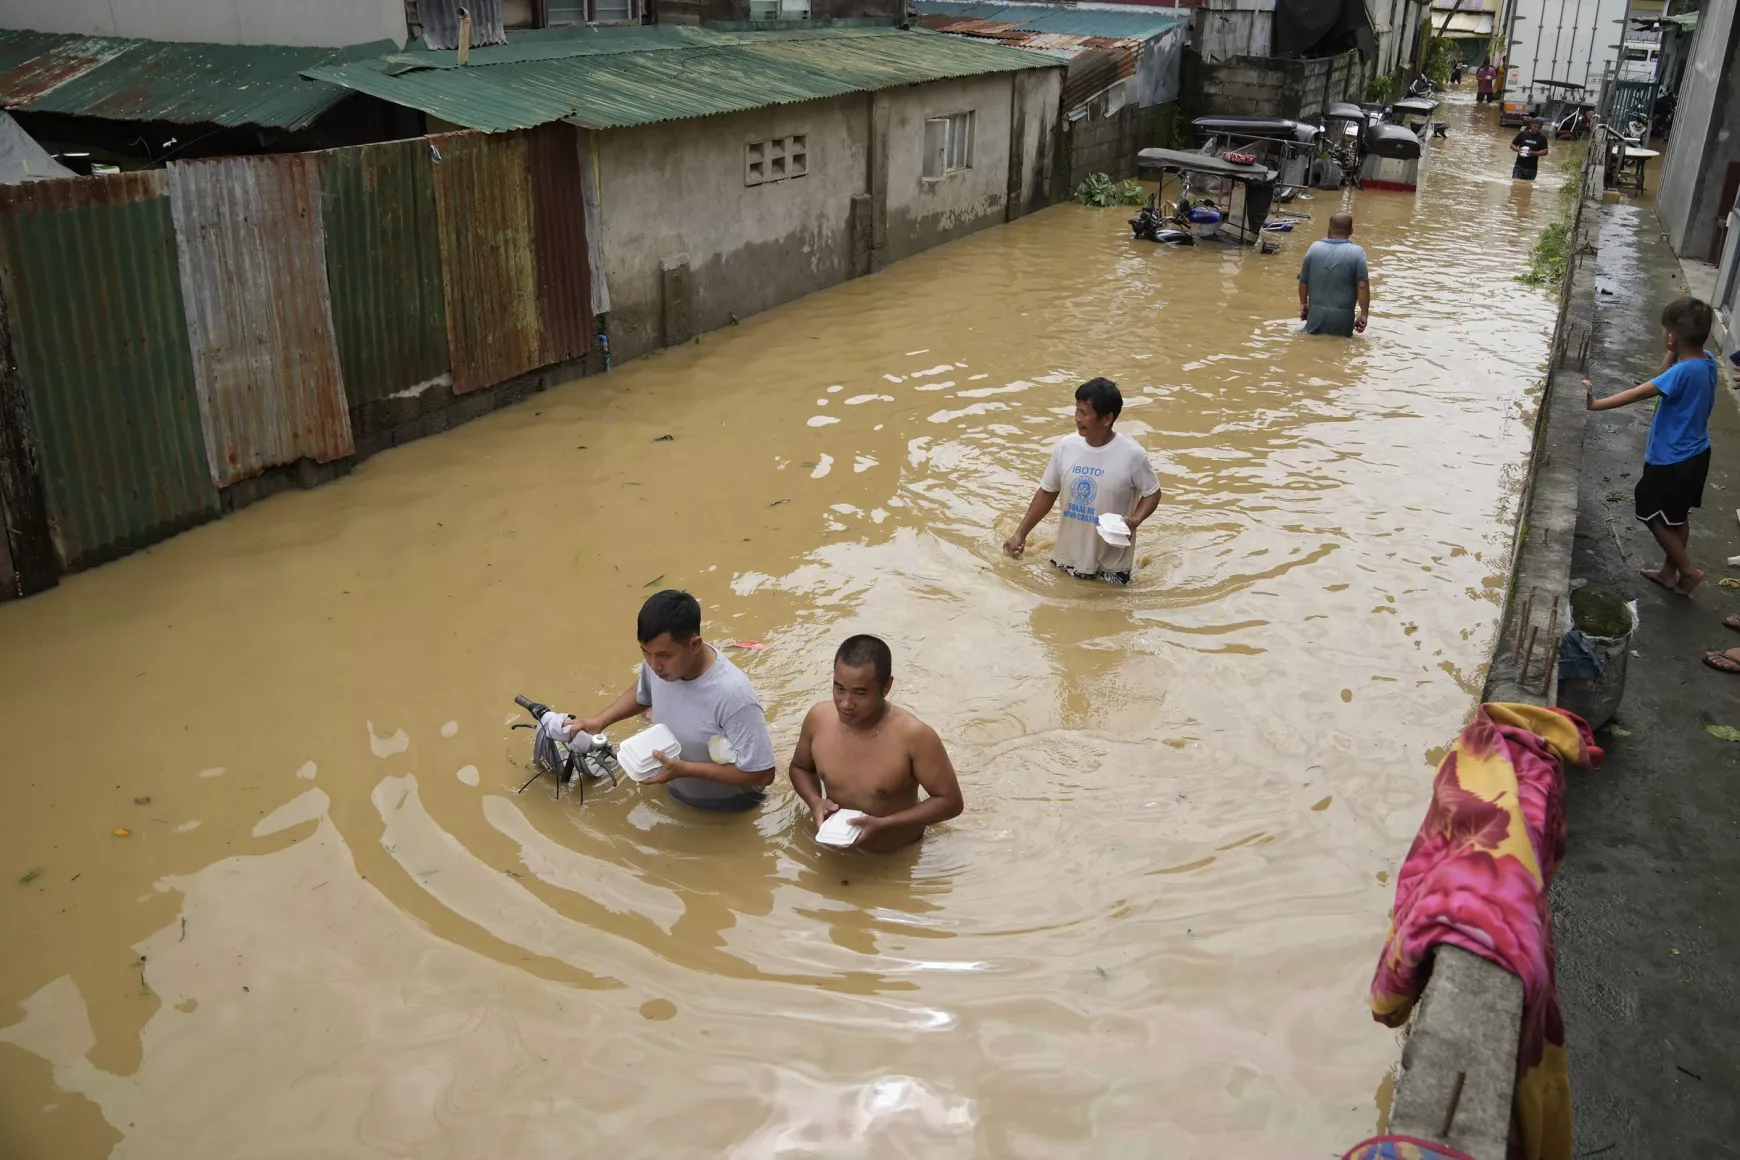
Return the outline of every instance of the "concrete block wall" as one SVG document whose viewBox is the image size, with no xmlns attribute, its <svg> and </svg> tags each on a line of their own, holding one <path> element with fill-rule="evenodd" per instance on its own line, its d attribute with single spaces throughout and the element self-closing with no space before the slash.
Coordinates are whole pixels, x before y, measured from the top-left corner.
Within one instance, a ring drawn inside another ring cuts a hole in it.
<svg viewBox="0 0 1740 1160">
<path fill-rule="evenodd" d="M 1196 82 L 1190 117 L 1208 114 L 1250 114 L 1309 119 L 1320 114 L 1326 103 L 1357 98 L 1363 85 L 1361 59 L 1357 51 L 1351 50 L 1334 57 L 1300 60 L 1265 57 L 1241 57 L 1213 64 L 1198 58 L 1189 66 Z"/>
<path fill-rule="evenodd" d="M 1066 131 L 1064 144 L 1067 173 L 1067 190 L 1071 192 L 1092 173 L 1105 173 L 1117 181 L 1136 176 L 1136 155 L 1141 149 L 1161 144 L 1161 131 L 1171 105 L 1160 105 L 1147 108 L 1127 106 L 1110 116 L 1093 116 L 1070 125 Z"/>
<path fill-rule="evenodd" d="M 1267 58 L 1243 57 L 1216 64 L 1200 65 L 1192 115 L 1202 115 L 1210 113 L 1287 115 L 1287 96 L 1289 85 L 1289 66 L 1299 63 Z"/>
</svg>

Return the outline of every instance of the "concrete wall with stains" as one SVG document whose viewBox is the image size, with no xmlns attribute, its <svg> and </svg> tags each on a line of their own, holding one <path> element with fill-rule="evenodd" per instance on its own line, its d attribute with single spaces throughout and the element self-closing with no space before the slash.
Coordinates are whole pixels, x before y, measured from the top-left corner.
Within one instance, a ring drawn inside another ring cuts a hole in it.
<svg viewBox="0 0 1740 1160">
<path fill-rule="evenodd" d="M 889 94 L 886 165 L 886 238 L 877 253 L 878 266 L 915 254 L 943 242 L 1015 217 L 1039 200 L 1048 172 L 1062 69 L 958 79 L 894 90 Z M 976 114 L 972 166 L 937 179 L 923 177 L 925 121 L 969 111 Z M 1008 214 L 1013 119 L 1019 114 L 1021 171 L 1017 179 L 1017 212 Z"/>
<path fill-rule="evenodd" d="M 694 331 L 706 331 L 847 279 L 850 259 L 848 228 L 852 197 L 865 191 L 870 97 L 856 96 L 596 133 L 612 356 L 620 361 L 662 346 L 664 263 L 686 260 Z M 746 186 L 746 152 L 750 143 L 797 135 L 805 136 L 809 169 L 804 176 Z"/>
<path fill-rule="evenodd" d="M 0 5 L 0 28 L 202 43 L 243 44 L 274 44 L 336 47 L 387 40 L 403 45 L 407 34 L 403 0 L 253 0 L 5 0 Z"/>
<path fill-rule="evenodd" d="M 1031 211 L 1049 200 L 1062 69 L 943 81 L 689 121 L 595 133 L 612 356 L 620 361 L 716 328 L 960 236 Z M 922 177 L 925 120 L 967 111 L 976 114 L 972 166 L 935 180 Z M 747 150 L 751 142 L 804 136 L 808 163 L 804 176 L 747 185 Z M 854 254 L 853 198 L 867 215 L 860 251 Z M 1009 164 L 1013 149 L 1021 162 L 1012 176 Z"/>
</svg>

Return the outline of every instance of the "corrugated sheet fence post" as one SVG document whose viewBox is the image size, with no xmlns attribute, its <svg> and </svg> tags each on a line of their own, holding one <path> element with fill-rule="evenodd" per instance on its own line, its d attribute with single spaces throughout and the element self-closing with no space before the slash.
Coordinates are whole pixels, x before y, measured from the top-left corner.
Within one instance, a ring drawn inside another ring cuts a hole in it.
<svg viewBox="0 0 1740 1160">
<path fill-rule="evenodd" d="M 449 361 L 432 169 L 427 142 L 417 139 L 329 150 L 321 155 L 321 184 L 330 300 L 346 395 L 352 408 L 437 380 L 447 373 Z"/>
<path fill-rule="evenodd" d="M 59 571 L 49 530 L 46 501 L 20 373 L 12 347 L 9 311 L 4 290 L 0 287 L 0 516 L 5 519 L 4 537 L 9 576 L 16 595 L 25 596 L 57 585 Z"/>
<path fill-rule="evenodd" d="M 496 385 L 537 368 L 543 361 L 532 239 L 533 218 L 527 144 L 524 134 L 491 135 L 463 132 L 428 137 L 436 149 L 435 186 L 450 357 L 456 394 Z"/>
<path fill-rule="evenodd" d="M 0 273 L 12 310 L 11 335 L 40 460 L 51 537 L 63 569 L 84 568 L 160 540 L 217 515 L 220 507 L 205 455 L 190 358 L 170 209 L 161 170 L 0 186 Z"/>
<path fill-rule="evenodd" d="M 282 154 L 171 163 L 168 173 L 195 378 L 214 483 L 222 489 L 276 466 L 306 458 L 325 463 L 353 455 L 354 445 L 331 315 L 317 154 Z"/>
</svg>

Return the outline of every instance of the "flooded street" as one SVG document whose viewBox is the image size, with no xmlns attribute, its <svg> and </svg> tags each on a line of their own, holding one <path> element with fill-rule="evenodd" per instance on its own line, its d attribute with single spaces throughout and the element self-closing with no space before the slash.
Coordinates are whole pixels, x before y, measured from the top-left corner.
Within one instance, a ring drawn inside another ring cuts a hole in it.
<svg viewBox="0 0 1740 1160">
<path fill-rule="evenodd" d="M 1417 194 L 1347 193 L 1373 272 L 1371 330 L 1353 341 L 1299 337 L 1294 273 L 1343 195 L 1320 191 L 1281 255 L 1133 243 L 1122 211 L 1057 206 L 383 456 L 326 488 L 280 496 L 0 611 L 0 715 L 9 793 L 0 828 L 10 876 L 0 921 L 0 1154 L 22 1157 L 571 1157 L 595 1150 L 668 1157 L 1293 1157 L 1334 1155 L 1379 1122 L 1400 1041 L 1368 1018 L 1364 998 L 1391 899 L 1390 877 L 1420 819 L 1435 757 L 1474 704 L 1510 561 L 1509 538 L 1554 302 L 1511 279 L 1554 207 L 1561 155 L 1533 190 L 1510 183 L 1508 141 L 1459 93 Z M 519 795 L 531 734 L 509 731 L 515 693 L 592 714 L 633 677 L 638 604 L 662 586 L 698 595 L 711 641 L 764 641 L 766 650 L 728 652 L 761 692 L 780 753 L 778 781 L 758 814 L 704 817 L 633 785 L 556 803 L 546 780 Z M 804 709 L 827 695 L 832 649 L 852 631 L 875 631 L 894 646 L 895 698 L 938 728 L 960 772 L 967 812 L 906 853 L 881 859 L 822 851 L 784 772 Z M 1022 563 L 1001 556 L 1085 377 L 1122 385 L 1125 430 L 1151 450 L 1165 491 L 1128 590 L 1077 582 L 1044 566 L 1056 518 L 1041 525 Z"/>
</svg>

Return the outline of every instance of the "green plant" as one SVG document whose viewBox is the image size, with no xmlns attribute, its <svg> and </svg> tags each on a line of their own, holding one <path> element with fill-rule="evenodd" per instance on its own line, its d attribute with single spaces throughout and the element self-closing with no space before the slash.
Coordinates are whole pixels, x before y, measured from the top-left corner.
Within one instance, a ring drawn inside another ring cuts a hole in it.
<svg viewBox="0 0 1740 1160">
<path fill-rule="evenodd" d="M 1100 207 L 1141 205 L 1145 199 L 1145 194 L 1139 183 L 1133 180 L 1114 182 L 1106 173 L 1093 173 L 1074 190 L 1073 199 L 1084 205 Z"/>
<path fill-rule="evenodd" d="M 1392 95 L 1394 84 L 1392 76 L 1386 74 L 1372 77 L 1367 83 L 1365 91 L 1365 99 L 1369 102 L 1381 104 L 1389 104 Z"/>
<path fill-rule="evenodd" d="M 1523 272 L 1516 276 L 1516 280 L 1531 285 L 1557 286 L 1561 284 L 1567 271 L 1570 252 L 1569 223 L 1565 221 L 1555 221 L 1546 227 L 1531 252 Z"/>
<path fill-rule="evenodd" d="M 1187 122 L 1176 102 L 1168 102 L 1160 108 L 1156 129 L 1156 141 L 1161 148 L 1184 149 L 1189 148 L 1190 138 Z"/>
<path fill-rule="evenodd" d="M 1447 84 L 1454 65 L 1458 58 L 1457 44 L 1453 40 L 1435 35 L 1429 35 L 1425 44 L 1423 72 L 1435 83 L 1441 86 Z"/>
<path fill-rule="evenodd" d="M 1557 219 L 1546 227 L 1532 250 L 1522 273 L 1516 276 L 1516 280 L 1525 284 L 1558 287 L 1562 285 L 1568 270 L 1572 249 L 1571 228 L 1583 190 L 1583 171 L 1584 146 L 1583 142 L 1572 142 L 1565 146 L 1564 170 L 1567 175 L 1557 194 Z"/>
</svg>

